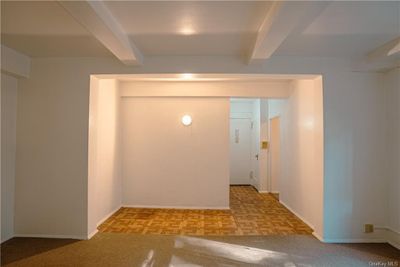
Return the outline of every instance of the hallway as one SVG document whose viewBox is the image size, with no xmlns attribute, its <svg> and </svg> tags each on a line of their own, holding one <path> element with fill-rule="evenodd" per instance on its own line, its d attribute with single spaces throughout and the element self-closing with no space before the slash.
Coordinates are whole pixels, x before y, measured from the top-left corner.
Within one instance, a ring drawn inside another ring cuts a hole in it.
<svg viewBox="0 0 400 267">
<path fill-rule="evenodd" d="M 281 234 L 311 234 L 312 229 L 303 222 L 276 200 L 271 194 L 259 193 L 251 186 L 230 186 L 230 210 L 195 210 L 132 208 L 121 208 L 101 225 L 99 227 L 99 232 L 149 234 L 184 235 L 218 235 L 258 235 Z"/>
</svg>

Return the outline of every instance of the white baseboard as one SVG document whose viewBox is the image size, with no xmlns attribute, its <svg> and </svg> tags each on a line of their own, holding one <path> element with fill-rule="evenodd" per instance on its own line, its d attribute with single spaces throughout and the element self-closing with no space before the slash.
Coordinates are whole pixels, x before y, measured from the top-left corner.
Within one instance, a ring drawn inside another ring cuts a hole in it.
<svg viewBox="0 0 400 267">
<path fill-rule="evenodd" d="M 388 243 L 392 246 L 399 250 L 400 250 L 400 243 L 396 243 L 391 241 L 387 241 L 387 243 Z"/>
<path fill-rule="evenodd" d="M 257 190 L 259 194 L 260 193 L 269 193 L 276 194 L 280 194 L 280 192 L 279 191 L 275 191 L 261 190 Z"/>
<path fill-rule="evenodd" d="M 110 217 L 122 207 L 120 204 L 118 207 L 117 207 L 109 213 L 106 215 L 101 219 L 99 221 L 96 225 L 98 227 L 100 225 Z"/>
<path fill-rule="evenodd" d="M 218 207 L 212 207 L 206 206 L 208 207 L 200 206 L 196 207 L 190 206 L 169 206 L 151 205 L 133 205 L 123 204 L 122 207 L 131 208 L 143 208 L 162 209 L 180 209 L 199 210 L 228 210 L 231 208 L 228 206 Z"/>
<path fill-rule="evenodd" d="M 98 233 L 98 229 L 95 229 L 93 232 L 88 235 L 86 239 L 88 240 L 92 238 L 94 235 Z"/>
<path fill-rule="evenodd" d="M 323 238 L 315 232 L 311 233 L 320 241 L 326 243 L 388 243 L 394 247 L 400 250 L 400 233 L 389 228 L 380 228 L 382 229 L 377 229 L 374 231 L 384 231 L 381 236 L 383 237 L 375 238 L 351 238 L 335 239 Z"/>
<path fill-rule="evenodd" d="M 96 223 L 96 225 L 95 229 L 93 229 L 93 231 L 89 233 L 88 234 L 85 239 L 89 240 L 90 239 L 96 234 L 98 233 L 98 229 L 97 228 L 105 221 L 110 217 L 122 207 L 123 206 L 119 205 L 110 212 L 102 218 Z M 92 229 L 88 229 L 88 231 L 91 231 Z"/>
<path fill-rule="evenodd" d="M 325 242 L 322 236 L 320 236 L 317 232 L 313 231 L 312 234 L 312 235 L 318 239 L 319 241 L 324 242 Z"/>
<path fill-rule="evenodd" d="M 13 238 L 15 236 L 11 235 L 6 237 L 1 239 L 0 243 L 3 243 Z"/>
<path fill-rule="evenodd" d="M 294 214 L 310 227 L 310 228 L 314 230 L 315 228 L 310 222 L 305 219 L 290 207 L 284 202 L 281 200 L 278 201 L 290 211 Z"/>
<path fill-rule="evenodd" d="M 386 239 L 382 238 L 361 238 L 357 239 L 323 239 L 323 241 L 321 242 L 328 243 L 388 243 Z"/>
<path fill-rule="evenodd" d="M 38 234 L 15 234 L 14 237 L 18 237 L 35 238 L 48 238 L 65 239 L 74 239 L 81 240 L 85 240 L 88 238 L 85 236 L 67 235 L 56 235 Z"/>
<path fill-rule="evenodd" d="M 394 247 L 400 250 L 400 233 L 390 228 L 387 228 L 386 231 L 386 238 L 388 243 Z"/>
<path fill-rule="evenodd" d="M 391 241 L 386 242 L 388 243 L 392 246 L 399 250 L 400 250 L 400 243 L 396 243 Z"/>
<path fill-rule="evenodd" d="M 380 232 L 382 233 L 378 234 L 379 237 L 364 238 L 346 239 L 325 239 L 321 242 L 330 243 L 388 243 L 394 247 L 400 250 L 400 233 L 393 230 L 387 227 L 376 227 L 375 232 Z"/>
<path fill-rule="evenodd" d="M 313 231 L 312 235 L 318 239 L 320 241 L 324 243 L 388 243 L 386 239 L 384 238 L 370 238 L 346 239 L 330 239 L 324 238 L 317 233 Z"/>
</svg>

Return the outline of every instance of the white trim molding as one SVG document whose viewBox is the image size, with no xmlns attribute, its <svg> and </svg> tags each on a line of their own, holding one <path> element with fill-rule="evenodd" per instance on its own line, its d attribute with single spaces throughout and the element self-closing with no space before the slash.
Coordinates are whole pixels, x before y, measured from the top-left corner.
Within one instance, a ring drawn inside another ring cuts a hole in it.
<svg viewBox="0 0 400 267">
<path fill-rule="evenodd" d="M 141 65 L 143 62 L 143 56 L 135 44 L 130 39 L 128 35 L 107 7 L 101 0 L 95 1 L 88 1 L 58 1 L 70 14 L 75 20 L 83 26 L 101 43 L 123 63 L 130 66 Z"/>
<path fill-rule="evenodd" d="M 345 238 L 343 239 L 323 239 L 323 241 L 321 242 L 328 243 L 388 243 L 386 239 L 382 238 L 370 238 L 372 239 L 366 238 L 354 238 L 356 239 L 351 238 L 347 239 Z"/>
<path fill-rule="evenodd" d="M 88 240 L 92 238 L 92 237 L 98 233 L 98 229 L 96 228 L 92 233 L 88 234 L 87 238 L 85 239 Z"/>
<path fill-rule="evenodd" d="M 11 235 L 6 237 L 3 239 L 2 237 L 0 244 L 1 244 L 13 238 L 14 237 L 16 236 Z"/>
<path fill-rule="evenodd" d="M 122 207 L 127 208 L 142 208 L 161 209 L 180 209 L 199 210 L 228 210 L 230 209 L 229 205 L 228 207 L 224 206 L 220 207 L 219 206 L 213 207 L 206 206 L 208 207 L 202 206 L 170 206 L 150 205 L 122 205 Z"/>
<path fill-rule="evenodd" d="M 315 228 L 310 222 L 305 219 L 291 208 L 284 202 L 281 200 L 278 201 L 284 206 L 291 212 L 299 218 L 305 223 L 312 229 L 314 230 Z"/>
<path fill-rule="evenodd" d="M 87 236 L 71 235 L 61 235 L 43 234 L 15 234 L 14 237 L 34 238 L 47 238 L 66 239 L 71 239 L 82 240 L 86 240 L 87 238 Z"/>
<path fill-rule="evenodd" d="M 388 227 L 389 228 L 386 228 L 385 236 L 388 243 L 394 247 L 400 250 L 400 232 L 396 231 L 395 230 Z"/>
<path fill-rule="evenodd" d="M 111 211 L 111 212 L 106 215 L 101 219 L 100 219 L 96 225 L 97 227 L 99 226 L 110 217 L 120 209 L 123 207 L 121 205 L 117 207 Z"/>
</svg>

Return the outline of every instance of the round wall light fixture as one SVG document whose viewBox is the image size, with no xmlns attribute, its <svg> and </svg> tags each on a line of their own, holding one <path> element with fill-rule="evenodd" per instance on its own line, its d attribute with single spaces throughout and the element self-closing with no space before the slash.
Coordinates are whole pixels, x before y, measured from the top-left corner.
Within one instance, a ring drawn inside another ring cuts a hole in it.
<svg viewBox="0 0 400 267">
<path fill-rule="evenodd" d="M 183 125 L 188 126 L 192 124 L 192 117 L 189 115 L 184 115 L 181 120 L 181 121 Z"/>
</svg>

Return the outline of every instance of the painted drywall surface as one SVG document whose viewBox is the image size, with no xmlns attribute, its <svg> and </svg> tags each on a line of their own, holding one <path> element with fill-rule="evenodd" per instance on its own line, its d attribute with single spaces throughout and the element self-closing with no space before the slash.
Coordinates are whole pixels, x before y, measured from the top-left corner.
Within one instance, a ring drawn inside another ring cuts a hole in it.
<svg viewBox="0 0 400 267">
<path fill-rule="evenodd" d="M 123 177 L 123 206 L 210 208 L 229 208 L 229 98 L 122 98 L 121 114 Z M 193 119 L 192 125 L 184 126 L 181 122 L 181 117 L 188 113 Z"/>
<path fill-rule="evenodd" d="M 385 115 L 384 92 L 382 88 L 382 74 L 366 73 L 334 72 L 329 75 L 325 75 L 323 79 L 324 87 L 324 190 L 324 238 L 328 241 L 350 241 L 381 240 L 383 236 L 377 231 L 372 234 L 364 234 L 364 223 L 379 225 L 386 225 L 387 203 L 388 194 L 387 194 L 385 165 L 386 159 L 385 147 L 381 142 L 385 129 Z"/>
<path fill-rule="evenodd" d="M 51 236 L 83 238 L 87 238 L 87 229 L 88 135 L 89 101 L 89 87 L 90 69 L 96 69 L 95 64 L 84 65 L 86 63 L 73 60 L 32 60 L 30 79 L 19 80 L 19 86 L 17 117 L 17 144 L 15 214 L 15 235 L 31 236 Z"/>
<path fill-rule="evenodd" d="M 381 126 L 379 121 L 370 118 L 374 112 L 384 108 L 380 81 L 382 74 L 352 72 L 352 62 L 342 59 L 309 57 L 273 57 L 261 65 L 245 65 L 239 58 L 219 57 L 199 57 L 148 57 L 143 67 L 131 68 L 124 66 L 115 59 L 73 58 L 36 58 L 32 60 L 30 79 L 19 81 L 18 108 L 16 190 L 16 229 L 22 234 L 40 234 L 78 236 L 87 234 L 87 205 L 87 192 L 88 154 L 89 74 L 130 73 L 253 73 L 278 74 L 323 74 L 324 94 L 324 163 L 325 167 L 324 184 L 325 227 L 324 236 L 330 240 L 368 240 L 378 236 L 364 235 L 362 231 L 364 221 L 377 221 L 381 224 L 386 224 L 386 213 L 381 206 L 386 206 L 387 188 L 382 186 L 381 180 L 376 178 L 376 173 L 383 173 L 379 161 L 369 164 L 377 158 L 375 152 L 382 145 L 376 135 L 376 130 L 366 134 L 352 146 L 346 138 L 350 132 L 362 133 L 367 126 L 377 128 Z M 360 189 L 356 195 L 349 188 L 361 185 L 371 185 L 375 192 L 365 194 Z M 356 153 L 358 157 L 357 164 L 346 164 Z M 362 219 L 348 211 L 349 202 L 353 211 L 363 214 Z M 30 156 L 34 150 L 35 157 Z M 355 166 L 358 171 L 353 171 Z"/>
<path fill-rule="evenodd" d="M 325 168 L 324 163 L 324 120 L 323 116 L 324 112 L 324 106 L 323 101 L 324 97 L 323 92 L 323 81 L 321 76 L 312 80 L 314 86 L 313 91 L 313 120 L 305 120 L 305 127 L 312 127 L 313 133 L 313 167 L 314 187 L 318 190 L 314 199 L 320 202 L 312 204 L 315 209 L 313 213 L 315 235 L 318 235 L 320 239 L 324 233 L 324 172 Z"/>
<path fill-rule="evenodd" d="M 268 99 L 268 115 L 269 119 L 276 117 L 281 116 L 284 111 L 285 111 L 287 103 L 287 99 Z"/>
<path fill-rule="evenodd" d="M 1 240 L 2 242 L 13 237 L 14 233 L 14 203 L 15 181 L 15 167 L 16 145 L 16 122 L 17 100 L 17 80 L 9 75 L 1 74 L 1 155 L 1 234 Z"/>
<path fill-rule="evenodd" d="M 278 184 L 281 202 L 293 211 L 314 229 L 319 236 L 323 236 L 323 227 L 322 223 L 323 213 L 323 167 L 317 165 L 322 165 L 323 151 L 318 151 L 316 147 L 322 147 L 323 138 L 322 137 L 322 109 L 314 109 L 318 102 L 322 107 L 322 94 L 319 93 L 320 88 L 316 88 L 313 80 L 299 80 L 292 83 L 293 92 L 287 101 L 286 105 L 279 105 L 280 103 L 271 103 L 271 117 L 276 117 L 280 112 L 281 138 L 281 160 L 280 177 Z M 278 108 L 285 108 L 279 111 Z"/>
<path fill-rule="evenodd" d="M 254 99 L 249 99 L 238 98 L 234 99 L 231 99 L 230 104 L 230 118 L 248 118 L 252 120 L 253 118 L 253 111 Z"/>
<path fill-rule="evenodd" d="M 122 196 L 121 192 L 122 188 L 120 148 L 119 106 L 120 98 L 116 80 L 110 79 L 97 80 L 93 77 L 91 86 L 90 97 L 89 130 L 89 160 L 88 193 L 88 230 L 89 236 L 95 232 L 98 224 L 106 219 L 117 209 L 121 206 L 122 200 Z"/>
<path fill-rule="evenodd" d="M 94 73 L 126 73 L 129 69 L 116 60 L 110 59 L 43 58 L 32 60 L 30 79 L 19 79 L 19 87 L 17 117 L 17 142 L 15 216 L 15 234 L 22 236 L 41 236 L 79 238 L 86 239 L 89 233 L 88 227 L 88 154 L 90 75 Z"/>
<path fill-rule="evenodd" d="M 385 93 L 386 119 L 386 152 L 388 156 L 387 161 L 388 189 L 388 222 L 387 226 L 389 229 L 388 234 L 388 238 L 393 242 L 400 246 L 400 186 L 400 105 L 400 69 L 397 68 L 389 72 L 384 75 Z"/>
<path fill-rule="evenodd" d="M 124 81 L 120 82 L 121 94 L 123 96 L 203 96 L 246 97 L 257 97 L 255 98 L 264 97 L 284 98 L 289 96 L 290 92 L 289 82 L 285 80 L 279 80 L 275 81 L 254 82 L 220 81 L 184 82 L 148 82 L 134 82 Z M 242 89 L 246 87 L 246 91 Z"/>
<path fill-rule="evenodd" d="M 97 201 L 96 193 L 96 185 L 98 166 L 98 139 L 98 118 L 99 98 L 99 94 L 100 80 L 91 75 L 90 80 L 89 110 L 89 118 L 88 141 L 88 170 L 87 193 L 87 231 L 86 233 L 88 237 L 96 232 L 96 227 L 98 222 L 97 213 L 97 209 L 96 205 Z"/>
</svg>

